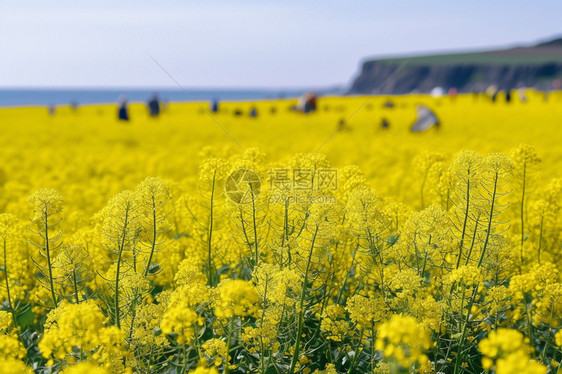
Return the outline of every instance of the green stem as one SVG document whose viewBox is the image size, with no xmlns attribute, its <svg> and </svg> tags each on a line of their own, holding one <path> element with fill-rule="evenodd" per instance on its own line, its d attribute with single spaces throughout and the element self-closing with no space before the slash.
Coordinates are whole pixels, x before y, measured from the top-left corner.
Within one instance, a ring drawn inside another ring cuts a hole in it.
<svg viewBox="0 0 562 374">
<path fill-rule="evenodd" d="M 129 215 L 129 207 L 125 212 L 125 218 L 123 226 L 121 242 L 118 248 L 118 255 L 116 272 L 115 285 L 114 305 L 115 311 L 115 318 L 114 322 L 115 326 L 120 327 L 120 318 L 119 295 L 119 288 L 120 274 L 122 259 L 122 254 L 124 249 L 126 237 L 127 231 L 126 233 L 128 223 Z"/>
<path fill-rule="evenodd" d="M 475 222 L 475 226 L 471 242 L 471 246 L 466 257 L 465 265 L 468 265 L 475 243 L 476 236 L 478 231 L 478 227 L 480 218 L 480 213 L 479 213 Z"/>
<path fill-rule="evenodd" d="M 228 334 L 227 338 L 226 351 L 227 357 L 225 357 L 224 374 L 228 374 L 229 373 L 229 369 L 230 363 L 228 359 L 230 352 L 231 343 L 233 326 L 234 318 L 236 317 L 232 316 L 230 319 L 228 326 Z"/>
<path fill-rule="evenodd" d="M 462 256 L 464 242 L 464 238 L 466 230 L 469 213 L 470 203 L 470 179 L 468 179 L 467 182 L 466 203 L 465 215 L 464 220 L 460 243 L 459 246 L 459 252 L 456 267 L 458 270 Z M 468 172 L 470 175 L 470 170 Z"/>
<path fill-rule="evenodd" d="M 523 175 L 522 188 L 521 207 L 520 211 L 521 229 L 520 257 L 521 263 L 522 265 L 523 263 L 523 255 L 524 233 L 524 203 L 525 199 L 526 179 L 526 163 L 524 163 L 523 166 Z"/>
<path fill-rule="evenodd" d="M 214 195 L 215 189 L 216 173 L 216 169 L 213 175 L 211 195 L 210 213 L 209 218 L 208 244 L 208 257 L 207 261 L 208 271 L 208 278 L 209 286 L 213 287 L 213 282 L 212 257 L 212 245 L 213 225 L 213 221 Z"/>
<path fill-rule="evenodd" d="M 371 322 L 371 348 L 370 362 L 371 360 L 371 372 L 374 372 L 375 368 L 375 361 L 374 363 L 375 357 L 375 324 L 373 319 Z"/>
<path fill-rule="evenodd" d="M 146 277 L 149 271 L 151 262 L 154 254 L 156 244 L 157 236 L 157 226 L 156 209 L 156 205 L 154 196 L 153 194 L 151 198 L 152 200 L 152 213 L 153 227 L 151 249 L 150 253 L 144 273 L 145 278 Z"/>
<path fill-rule="evenodd" d="M 288 209 L 289 211 L 289 203 L 288 199 L 285 200 L 284 219 L 284 228 L 282 246 L 282 254 L 285 242 L 289 243 L 289 220 L 288 215 L 289 217 Z M 290 248 L 287 244 L 288 259 L 287 262 L 287 266 L 290 267 L 291 261 L 291 255 Z M 282 260 L 281 266 L 283 267 L 283 262 Z"/>
<path fill-rule="evenodd" d="M 351 273 L 351 269 L 352 269 L 355 263 L 355 259 L 356 255 L 359 245 L 359 243 L 358 243 L 356 248 L 352 255 L 352 260 L 349 271 L 347 273 L 341 286 L 337 297 L 336 304 L 339 304 L 344 291 L 347 284 L 347 282 Z"/>
<path fill-rule="evenodd" d="M 253 227 L 254 235 L 255 255 L 255 266 L 256 268 L 259 264 L 259 257 L 258 242 L 258 238 L 256 220 L 255 198 L 255 197 L 252 189 L 250 185 L 250 189 L 252 198 L 252 209 Z"/>
<path fill-rule="evenodd" d="M 17 322 L 16 318 L 15 311 L 12 306 L 10 293 L 9 280 L 8 273 L 7 252 L 7 247 L 6 238 L 4 238 L 3 243 L 3 248 L 4 266 L 5 276 L 7 295 L 8 307 L 10 310 L 14 322 L 14 326 L 17 326 Z"/>
<path fill-rule="evenodd" d="M 491 201 L 491 205 L 488 223 L 488 226 L 484 243 L 481 255 L 478 264 L 478 268 L 482 265 L 485 255 L 486 250 L 489 242 L 489 239 L 491 235 L 491 229 L 493 220 L 494 210 L 496 198 L 497 188 L 498 176 L 498 172 L 496 172 L 494 182 L 494 186 L 493 193 Z"/>
<path fill-rule="evenodd" d="M 541 354 L 541 359 L 544 363 L 545 356 L 550 342 L 550 333 L 552 324 L 552 320 L 554 315 L 554 302 L 552 302 L 551 306 L 551 310 L 549 322 L 547 331 L 547 335 L 545 340 L 545 345 Z"/>
<path fill-rule="evenodd" d="M 79 294 L 78 290 L 77 283 L 76 271 L 74 270 L 73 269 L 72 274 L 73 283 L 75 298 L 76 304 L 79 304 Z"/>
<path fill-rule="evenodd" d="M 187 371 L 187 349 L 185 344 L 182 344 L 183 362 L 181 366 L 182 367 L 181 374 L 185 374 Z M 178 362 L 179 360 L 179 354 L 178 356 Z"/>
<path fill-rule="evenodd" d="M 461 337 L 459 341 L 456 358 L 455 359 L 455 363 L 454 374 L 459 373 L 461 362 L 462 350 L 466 336 L 467 331 L 470 319 L 471 310 L 477 294 L 478 285 L 473 286 L 473 291 L 471 299 L 467 307 L 468 310 L 463 327 Z"/>
<path fill-rule="evenodd" d="M 299 306 L 299 313 L 298 328 L 293 356 L 291 364 L 289 371 L 290 374 L 293 374 L 297 363 L 300 351 L 300 343 L 304 321 L 304 303 L 308 278 L 308 274 L 311 262 L 314 247 L 316 238 L 319 229 L 317 225 L 313 238 L 307 261 L 306 269 L 304 275 Z"/>
<path fill-rule="evenodd" d="M 355 354 L 350 366 L 350 367 L 347 372 L 349 374 L 353 373 L 356 366 L 359 358 L 362 352 L 358 352 L 358 349 L 361 344 L 361 340 L 362 340 L 364 334 L 364 330 L 362 330 L 357 343 L 352 349 Z"/>
<path fill-rule="evenodd" d="M 260 334 L 260 340 L 261 352 L 260 357 L 262 372 L 264 374 L 266 373 L 266 369 L 264 359 L 265 354 L 264 349 L 263 336 L 264 335 Z M 262 306 L 262 310 L 261 327 L 263 327 L 265 316 L 265 309 L 266 311 L 265 305 L 267 298 L 267 293 L 268 283 L 266 279 L 265 286 L 263 299 L 264 301 L 264 305 Z"/>
<path fill-rule="evenodd" d="M 421 204 L 421 209 L 424 209 L 425 205 L 424 200 L 424 190 L 428 175 L 428 170 L 426 170 L 421 186 L 420 192 Z"/>
<path fill-rule="evenodd" d="M 528 301 L 525 296 L 524 296 L 523 300 L 525 308 L 525 314 L 527 322 L 527 332 L 529 340 L 532 342 L 534 341 L 533 336 L 532 320 L 528 306 Z"/>
<path fill-rule="evenodd" d="M 539 236 L 538 255 L 538 260 L 539 266 L 541 263 L 541 253 L 543 238 L 544 219 L 544 211 L 542 215 L 541 214 L 540 232 Z"/>
<path fill-rule="evenodd" d="M 44 213 L 45 236 L 45 248 L 48 266 L 51 296 L 53 301 L 54 306 L 56 309 L 58 305 L 54 289 L 54 284 L 52 270 L 51 258 L 49 237 L 48 228 L 49 230 L 48 219 L 48 215 L 46 209 Z"/>
</svg>

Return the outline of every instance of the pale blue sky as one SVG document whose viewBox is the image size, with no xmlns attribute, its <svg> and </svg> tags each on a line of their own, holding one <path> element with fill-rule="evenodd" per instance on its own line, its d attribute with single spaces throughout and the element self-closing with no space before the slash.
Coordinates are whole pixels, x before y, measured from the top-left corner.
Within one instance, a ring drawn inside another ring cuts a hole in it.
<svg viewBox="0 0 562 374">
<path fill-rule="evenodd" d="M 483 47 L 507 46 L 517 42 L 527 43 L 562 34 L 562 2 L 551 0 L 534 3 L 519 0 L 473 1 L 368 1 L 269 1 L 265 0 L 225 1 L 88 1 L 0 0 L 0 87 L 171 87 L 175 85 L 147 55 L 151 54 L 179 81 L 187 87 L 236 88 L 241 87 L 265 87 L 278 88 L 346 85 L 358 71 L 361 60 L 369 56 L 396 55 L 429 51 L 473 49 Z"/>
</svg>

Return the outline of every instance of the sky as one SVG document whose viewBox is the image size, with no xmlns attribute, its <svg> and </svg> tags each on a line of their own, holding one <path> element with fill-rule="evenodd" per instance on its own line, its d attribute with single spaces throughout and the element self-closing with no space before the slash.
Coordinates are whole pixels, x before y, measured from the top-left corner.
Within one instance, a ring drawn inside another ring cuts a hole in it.
<svg viewBox="0 0 562 374">
<path fill-rule="evenodd" d="M 429 1 L 414 0 L 308 1 L 233 0 L 181 1 L 101 0 L 89 1 L 0 0 L 0 87 L 84 88 L 135 87 L 177 88 L 175 80 L 185 87 L 202 88 L 319 88 L 334 86 L 347 86 L 359 72 L 361 62 L 367 57 L 405 55 L 428 52 L 500 47 L 530 43 L 562 35 L 562 25 L 558 16 L 562 13 L 562 1 L 548 0 L 537 3 L 517 0 Z"/>
</svg>

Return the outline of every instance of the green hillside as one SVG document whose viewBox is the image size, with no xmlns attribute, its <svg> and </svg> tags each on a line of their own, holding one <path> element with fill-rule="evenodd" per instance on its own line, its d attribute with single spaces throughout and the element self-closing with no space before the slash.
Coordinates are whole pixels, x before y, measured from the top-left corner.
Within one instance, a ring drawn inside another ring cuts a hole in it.
<svg viewBox="0 0 562 374">
<path fill-rule="evenodd" d="M 461 53 L 436 54 L 405 57 L 375 58 L 368 61 L 376 61 L 394 63 L 402 63 L 407 60 L 409 64 L 437 65 L 444 64 L 492 64 L 511 65 L 534 64 L 542 64 L 552 62 L 562 62 L 562 45 L 555 43 L 546 43 L 532 47 L 521 47 L 501 50 Z"/>
</svg>

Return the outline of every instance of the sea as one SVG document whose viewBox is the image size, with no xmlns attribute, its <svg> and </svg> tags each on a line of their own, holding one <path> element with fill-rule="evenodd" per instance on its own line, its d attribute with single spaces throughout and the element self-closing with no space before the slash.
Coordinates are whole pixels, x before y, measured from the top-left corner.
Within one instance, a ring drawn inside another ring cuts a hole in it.
<svg viewBox="0 0 562 374">
<path fill-rule="evenodd" d="M 203 89 L 186 89 L 186 91 L 179 89 L 120 89 L 116 88 L 106 89 L 24 89 L 0 88 L 0 107 L 27 106 L 53 106 L 74 104 L 78 105 L 102 103 L 115 103 L 121 95 L 125 95 L 129 102 L 146 102 L 153 94 L 157 94 L 160 100 L 172 102 L 207 101 L 215 100 L 222 101 L 242 101 L 266 99 L 274 99 L 298 97 L 309 90 L 321 93 L 334 91 L 333 89 L 322 92 L 318 90 L 311 90 L 253 89 L 227 90 Z"/>
</svg>

